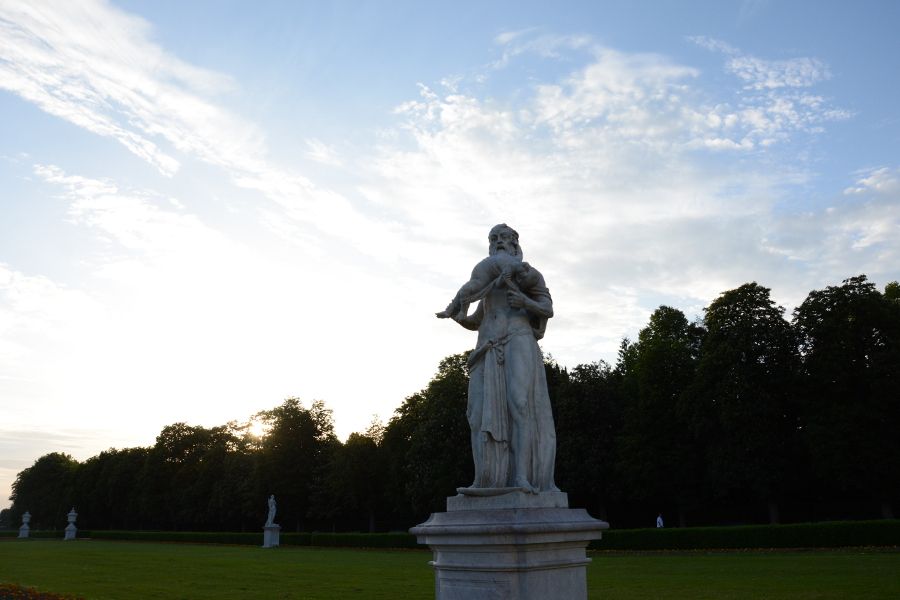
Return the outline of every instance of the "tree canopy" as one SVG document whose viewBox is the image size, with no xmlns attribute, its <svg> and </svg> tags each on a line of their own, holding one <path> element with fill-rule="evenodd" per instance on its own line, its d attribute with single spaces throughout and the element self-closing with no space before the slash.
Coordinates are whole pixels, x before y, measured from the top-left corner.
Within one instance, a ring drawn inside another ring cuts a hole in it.
<svg viewBox="0 0 900 600">
<path fill-rule="evenodd" d="M 682 525 L 892 516 L 900 495 L 900 293 L 898 282 L 889 283 L 882 293 L 863 274 L 810 293 L 788 321 L 765 287 L 753 282 L 722 292 L 693 323 L 678 309 L 660 305 L 634 341 L 623 340 L 616 365 L 601 361 L 565 368 L 548 356 L 545 365 L 558 439 L 556 480 L 575 507 L 584 507 L 618 527 L 652 526 L 658 511 L 674 517 L 667 522 Z M 163 428 L 150 448 L 109 449 L 82 462 L 59 452 L 47 453 L 17 475 L 11 498 L 12 507 L 1 514 L 5 527 L 16 527 L 25 509 L 31 512 L 33 528 L 62 529 L 70 506 L 77 506 L 79 527 L 104 529 L 259 530 L 266 517 L 265 498 L 274 493 L 278 500 L 278 522 L 287 530 L 403 530 L 444 509 L 446 497 L 473 480 L 466 409 L 468 381 L 465 352 L 444 357 L 428 385 L 405 399 L 385 425 L 376 419 L 366 431 L 353 433 L 344 443 L 336 438 L 331 410 L 320 400 L 307 405 L 295 397 L 250 418 L 264 425 L 265 434 L 254 436 L 248 422 L 206 427 L 177 422 Z"/>
</svg>

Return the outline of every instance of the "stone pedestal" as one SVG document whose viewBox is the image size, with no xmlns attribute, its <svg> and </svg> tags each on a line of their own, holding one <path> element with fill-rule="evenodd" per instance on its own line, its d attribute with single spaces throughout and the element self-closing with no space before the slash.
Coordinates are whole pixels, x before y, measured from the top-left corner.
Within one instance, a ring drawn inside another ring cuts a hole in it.
<svg viewBox="0 0 900 600">
<path fill-rule="evenodd" d="M 598 539 L 609 524 L 592 518 L 582 509 L 568 509 L 567 495 L 559 491 L 530 494 L 515 490 L 496 495 L 475 493 L 467 488 L 459 496 L 448 498 L 448 512 L 434 514 L 424 523 L 409 530 L 420 542 L 428 545 L 434 552 L 435 594 L 436 600 L 587 600 L 586 567 L 590 560 L 585 555 L 589 540 Z"/>
<path fill-rule="evenodd" d="M 278 547 L 280 544 L 280 531 L 281 527 L 277 524 L 263 526 L 264 534 L 264 541 L 263 548 L 267 548 Z"/>
</svg>

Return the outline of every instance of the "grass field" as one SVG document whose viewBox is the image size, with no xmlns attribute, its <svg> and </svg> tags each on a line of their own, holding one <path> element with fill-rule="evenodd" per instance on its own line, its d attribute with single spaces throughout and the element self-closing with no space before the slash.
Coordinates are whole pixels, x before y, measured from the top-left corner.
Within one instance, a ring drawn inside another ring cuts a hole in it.
<svg viewBox="0 0 900 600">
<path fill-rule="evenodd" d="M 422 600 L 433 598 L 433 572 L 426 562 L 431 558 L 428 551 L 326 549 L 291 547 L 264 549 L 254 547 L 98 541 L 0 540 L 0 582 L 32 586 L 42 591 L 81 595 L 90 600 L 190 600 L 263 599 L 330 600 L 343 598 Z M 823 600 L 853 598 L 900 599 L 900 551 L 842 550 L 838 551 L 633 554 L 594 554 L 588 573 L 589 597 L 596 600 L 667 599 L 764 599 Z"/>
</svg>

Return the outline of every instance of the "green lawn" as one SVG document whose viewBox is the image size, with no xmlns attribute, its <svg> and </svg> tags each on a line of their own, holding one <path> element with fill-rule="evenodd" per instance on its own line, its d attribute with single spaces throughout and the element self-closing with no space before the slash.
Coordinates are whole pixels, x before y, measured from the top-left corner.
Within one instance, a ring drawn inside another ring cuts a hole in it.
<svg viewBox="0 0 900 600">
<path fill-rule="evenodd" d="M 353 598 L 416 600 L 433 598 L 433 573 L 427 563 L 431 553 L 424 551 L 351 550 L 292 547 L 269 549 L 241 546 L 219 546 L 105 541 L 0 540 L 0 582 L 32 586 L 42 591 L 82 595 L 91 600 L 178 600 L 275 599 L 316 600 Z M 588 572 L 589 597 L 599 600 L 650 599 L 769 599 L 816 600 L 853 598 L 900 599 L 900 551 L 841 550 L 837 551 L 749 553 L 595 554 Z"/>
<path fill-rule="evenodd" d="M 712 552 L 624 555 L 595 554 L 587 575 L 590 598 L 608 600 L 658 599 L 711 600 L 765 599 L 769 600 L 900 599 L 900 551 L 846 549 L 825 551 L 763 552 Z"/>
</svg>

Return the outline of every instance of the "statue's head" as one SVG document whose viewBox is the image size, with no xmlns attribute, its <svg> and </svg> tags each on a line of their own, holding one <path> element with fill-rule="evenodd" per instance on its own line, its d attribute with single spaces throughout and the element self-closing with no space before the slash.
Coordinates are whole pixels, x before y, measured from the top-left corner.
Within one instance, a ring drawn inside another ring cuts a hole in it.
<svg viewBox="0 0 900 600">
<path fill-rule="evenodd" d="M 522 256 L 522 251 L 518 241 L 518 233 L 513 229 L 504 223 L 496 225 L 492 228 L 489 234 L 489 255 L 493 256 L 499 252 L 504 252 L 521 260 Z"/>
</svg>

